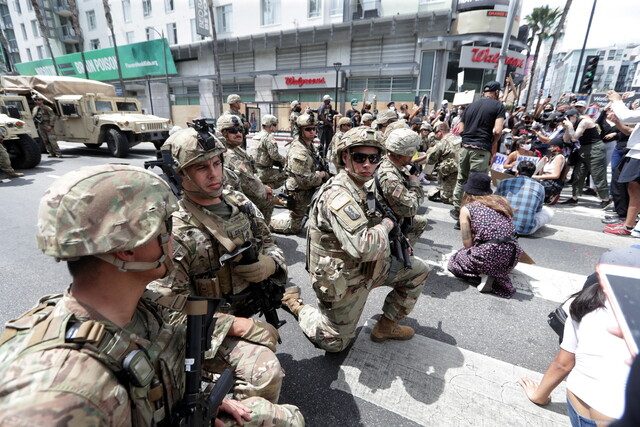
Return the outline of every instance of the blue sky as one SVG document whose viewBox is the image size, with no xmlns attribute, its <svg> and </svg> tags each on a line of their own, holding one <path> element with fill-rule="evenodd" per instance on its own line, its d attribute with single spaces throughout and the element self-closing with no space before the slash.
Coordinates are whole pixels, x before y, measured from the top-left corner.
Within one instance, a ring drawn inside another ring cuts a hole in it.
<svg viewBox="0 0 640 427">
<path fill-rule="evenodd" d="M 640 24 L 640 0 L 597 0 L 596 8 L 587 45 L 587 47 L 604 47 L 619 44 L 633 43 L 640 44 L 640 33 L 637 28 Z M 594 0 L 573 0 L 567 21 L 567 29 L 565 37 L 561 42 L 560 50 L 577 49 L 582 47 L 592 6 Z M 565 4 L 565 0 L 522 0 L 522 23 L 524 23 L 524 17 L 531 13 L 533 8 L 548 5 L 552 8 L 558 7 L 562 10 Z"/>
</svg>

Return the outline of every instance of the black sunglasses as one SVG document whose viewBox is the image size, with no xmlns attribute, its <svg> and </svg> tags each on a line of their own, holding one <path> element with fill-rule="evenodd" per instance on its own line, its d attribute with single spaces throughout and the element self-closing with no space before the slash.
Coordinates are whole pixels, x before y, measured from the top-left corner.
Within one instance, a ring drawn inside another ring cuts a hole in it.
<svg viewBox="0 0 640 427">
<path fill-rule="evenodd" d="M 356 163 L 363 164 L 368 159 L 371 164 L 376 164 L 380 163 L 381 159 L 381 158 L 380 154 L 367 154 L 369 155 L 362 153 L 350 153 L 351 159 Z"/>
<path fill-rule="evenodd" d="M 303 128 L 304 130 L 304 131 L 308 132 L 317 131 L 317 127 L 307 127 Z"/>
<path fill-rule="evenodd" d="M 238 127 L 234 127 L 234 128 L 227 129 L 226 131 L 231 134 L 235 134 L 243 132 L 243 129 Z"/>
</svg>

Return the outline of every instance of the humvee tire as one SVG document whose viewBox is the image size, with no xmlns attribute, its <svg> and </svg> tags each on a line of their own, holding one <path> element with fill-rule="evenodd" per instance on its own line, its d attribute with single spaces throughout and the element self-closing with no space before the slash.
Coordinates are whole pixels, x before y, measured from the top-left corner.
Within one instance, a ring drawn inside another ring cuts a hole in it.
<svg viewBox="0 0 640 427">
<path fill-rule="evenodd" d="M 129 151 L 129 147 L 128 138 L 120 131 L 117 129 L 111 128 L 107 130 L 106 138 L 107 146 L 110 153 L 115 157 L 122 158 L 126 158 Z"/>
<path fill-rule="evenodd" d="M 11 160 L 11 164 L 14 169 L 28 169 L 33 168 L 39 164 L 41 160 L 41 154 L 40 147 L 32 137 L 26 134 L 19 135 L 19 140 L 5 140 L 4 144 L 9 154 Z"/>
</svg>

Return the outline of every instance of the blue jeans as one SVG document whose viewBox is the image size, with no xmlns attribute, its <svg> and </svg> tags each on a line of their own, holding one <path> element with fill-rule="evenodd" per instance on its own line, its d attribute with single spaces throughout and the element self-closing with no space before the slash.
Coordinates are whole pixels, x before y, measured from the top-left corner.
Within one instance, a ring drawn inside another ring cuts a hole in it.
<svg viewBox="0 0 640 427">
<path fill-rule="evenodd" d="M 567 410 L 568 414 L 572 427 L 597 427 L 596 421 L 581 416 L 577 413 L 572 405 L 568 396 L 567 397 Z"/>
</svg>

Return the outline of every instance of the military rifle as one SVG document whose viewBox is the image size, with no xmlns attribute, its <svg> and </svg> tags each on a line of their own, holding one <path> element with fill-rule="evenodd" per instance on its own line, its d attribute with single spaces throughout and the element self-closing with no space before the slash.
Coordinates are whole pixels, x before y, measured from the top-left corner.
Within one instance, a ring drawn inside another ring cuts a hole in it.
<svg viewBox="0 0 640 427">
<path fill-rule="evenodd" d="M 211 348 L 211 337 L 216 323 L 215 312 L 222 299 L 189 296 L 186 303 L 187 321 L 187 337 L 185 359 L 185 392 L 180 402 L 173 421 L 171 425 L 190 427 L 210 426 L 215 419 L 219 407 L 223 399 L 229 392 L 234 382 L 231 370 L 225 369 L 215 384 L 209 383 L 203 392 L 201 384 L 203 380 L 202 373 L 205 352 Z"/>
<path fill-rule="evenodd" d="M 234 314 L 239 317 L 250 317 L 256 314 L 263 315 L 266 321 L 277 329 L 287 322 L 284 320 L 280 320 L 276 310 L 282 306 L 282 298 L 284 294 L 284 286 L 276 283 L 272 280 L 268 278 L 260 282 L 251 284 L 246 290 L 238 294 L 229 296 L 228 299 L 231 303 L 236 302 L 243 302 L 242 307 Z M 252 264 L 258 261 L 258 252 L 255 242 L 248 240 L 231 252 L 221 256 L 219 262 L 222 267 L 228 261 L 242 255 L 238 264 L 243 265 Z M 277 342 L 281 343 L 280 337 Z"/>
<path fill-rule="evenodd" d="M 375 202 L 375 209 L 381 213 L 383 217 L 389 218 L 395 224 L 389 235 L 389 239 L 391 255 L 399 262 L 403 263 L 404 268 L 410 269 L 412 268 L 409 251 L 410 245 L 401 228 L 398 218 L 390 207 L 380 202 L 375 196 L 375 192 L 367 192 L 367 201 L 369 206 Z"/>
</svg>

